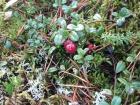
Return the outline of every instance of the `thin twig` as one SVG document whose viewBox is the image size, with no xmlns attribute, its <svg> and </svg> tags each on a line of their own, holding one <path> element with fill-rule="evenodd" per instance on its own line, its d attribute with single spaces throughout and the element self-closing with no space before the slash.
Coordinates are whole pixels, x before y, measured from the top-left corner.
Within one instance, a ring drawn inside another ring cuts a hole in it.
<svg viewBox="0 0 140 105">
<path fill-rule="evenodd" d="M 79 79 L 80 80 L 93 86 L 94 85 L 90 83 L 84 79 L 78 76 L 71 73 L 64 71 L 60 71 L 66 74 L 68 74 Z"/>
<path fill-rule="evenodd" d="M 129 105 L 136 105 L 140 104 L 140 101 L 136 101 L 138 102 L 135 102 Z"/>
<path fill-rule="evenodd" d="M 47 72 L 52 62 L 53 56 L 52 56 L 48 65 L 46 69 L 45 68 L 45 72 Z"/>
<path fill-rule="evenodd" d="M 65 84 L 64 84 L 59 84 L 59 86 L 68 87 L 69 87 L 81 88 L 88 89 L 86 88 L 90 89 L 88 88 L 93 88 L 95 87 L 90 87 L 78 85 Z"/>
</svg>

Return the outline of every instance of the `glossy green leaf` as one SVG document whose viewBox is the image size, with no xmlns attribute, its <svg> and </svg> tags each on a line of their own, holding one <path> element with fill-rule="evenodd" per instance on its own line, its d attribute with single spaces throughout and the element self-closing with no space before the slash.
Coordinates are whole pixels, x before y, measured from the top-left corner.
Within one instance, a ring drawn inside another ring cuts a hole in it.
<svg viewBox="0 0 140 105">
<path fill-rule="evenodd" d="M 73 24 L 68 24 L 67 27 L 67 29 L 72 30 L 76 28 L 77 27 Z"/>
<path fill-rule="evenodd" d="M 113 16 L 117 17 L 118 15 L 118 13 L 117 12 L 113 12 L 112 15 Z"/>
<path fill-rule="evenodd" d="M 58 34 L 54 37 L 54 41 L 55 45 L 61 45 L 63 42 L 63 36 L 59 34 Z"/>
<path fill-rule="evenodd" d="M 73 1 L 70 6 L 72 7 L 70 8 L 77 8 L 78 4 L 78 1 Z"/>
<path fill-rule="evenodd" d="M 83 56 L 87 53 L 81 48 L 78 48 L 77 51 L 79 55 Z"/>
<path fill-rule="evenodd" d="M 78 24 L 75 29 L 75 31 L 80 31 L 84 30 L 84 25 L 80 24 Z"/>
<path fill-rule="evenodd" d="M 63 4 L 62 8 L 65 14 L 66 13 L 70 13 L 71 11 L 71 10 L 70 6 L 64 5 Z"/>
<path fill-rule="evenodd" d="M 102 19 L 101 15 L 97 13 L 93 16 L 93 18 L 94 20 L 99 21 Z"/>
<path fill-rule="evenodd" d="M 52 67 L 48 69 L 48 72 L 51 73 L 56 72 L 58 69 L 56 67 Z"/>
<path fill-rule="evenodd" d="M 117 96 L 114 96 L 112 100 L 111 105 L 121 105 L 121 97 Z"/>
<path fill-rule="evenodd" d="M 123 17 L 118 19 L 117 19 L 116 23 L 118 26 L 122 26 L 125 22 L 125 18 Z"/>
<path fill-rule="evenodd" d="M 129 83 L 123 78 L 118 78 L 118 81 L 125 85 Z"/>
<path fill-rule="evenodd" d="M 128 57 L 127 57 L 126 61 L 129 62 L 134 62 L 135 58 L 131 56 L 130 56 Z"/>
<path fill-rule="evenodd" d="M 102 26 L 100 26 L 97 31 L 97 35 L 101 35 L 104 31 L 104 27 Z"/>
<path fill-rule="evenodd" d="M 81 60 L 83 57 L 80 55 L 75 55 L 74 58 L 74 60 Z"/>
<path fill-rule="evenodd" d="M 120 60 L 117 64 L 115 73 L 116 71 L 116 73 L 120 73 L 120 72 L 125 70 L 126 68 L 125 62 L 121 61 Z"/>
<path fill-rule="evenodd" d="M 132 12 L 128 9 L 124 7 L 120 9 L 122 10 L 119 11 L 119 15 L 122 17 L 128 17 L 132 15 Z"/>
<path fill-rule="evenodd" d="M 6 41 L 4 45 L 4 47 L 8 49 L 11 48 L 12 44 L 11 45 L 11 41 L 7 40 Z"/>
<path fill-rule="evenodd" d="M 90 33 L 96 33 L 97 32 L 96 28 L 88 28 L 87 32 L 88 31 Z"/>
<path fill-rule="evenodd" d="M 86 61 L 90 61 L 93 60 L 93 56 L 92 55 L 89 55 L 85 56 L 84 60 Z"/>
<path fill-rule="evenodd" d="M 140 89 L 140 81 L 136 81 L 132 82 L 132 84 L 133 88 L 138 89 Z"/>
<path fill-rule="evenodd" d="M 57 47 L 53 46 L 49 49 L 48 54 L 49 55 L 51 55 L 53 53 L 56 48 Z"/>
<path fill-rule="evenodd" d="M 61 3 L 64 4 L 68 1 L 66 0 L 61 0 Z"/>
<path fill-rule="evenodd" d="M 80 18 L 79 14 L 75 12 L 72 12 L 71 15 L 71 17 L 77 20 Z"/>
<path fill-rule="evenodd" d="M 59 17 L 61 18 L 58 18 L 57 23 L 63 28 L 65 28 L 67 24 L 66 23 L 65 19 L 63 17 Z"/>
<path fill-rule="evenodd" d="M 70 39 L 73 41 L 78 41 L 79 39 L 79 38 L 78 34 L 74 31 L 72 31 L 70 35 Z"/>
</svg>

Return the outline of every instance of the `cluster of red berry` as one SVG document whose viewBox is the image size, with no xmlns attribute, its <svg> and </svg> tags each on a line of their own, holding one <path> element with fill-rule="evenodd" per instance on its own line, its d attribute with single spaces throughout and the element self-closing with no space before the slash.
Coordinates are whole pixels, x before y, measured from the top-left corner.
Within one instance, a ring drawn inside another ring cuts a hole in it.
<svg viewBox="0 0 140 105">
<path fill-rule="evenodd" d="M 77 48 L 76 43 L 75 43 L 69 39 L 64 42 L 64 47 L 67 53 L 72 54 L 74 54 L 77 50 Z M 89 43 L 87 46 L 87 47 L 89 50 L 88 49 L 88 54 L 91 54 L 95 49 L 96 51 L 97 46 L 95 44 Z"/>
</svg>

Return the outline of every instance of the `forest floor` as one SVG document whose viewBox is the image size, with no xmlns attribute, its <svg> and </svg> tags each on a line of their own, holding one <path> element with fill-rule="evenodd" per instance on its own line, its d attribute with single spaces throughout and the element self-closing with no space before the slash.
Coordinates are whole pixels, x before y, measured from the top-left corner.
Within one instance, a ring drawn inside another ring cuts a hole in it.
<svg viewBox="0 0 140 105">
<path fill-rule="evenodd" d="M 0 0 L 0 105 L 140 105 L 140 0 Z"/>
</svg>

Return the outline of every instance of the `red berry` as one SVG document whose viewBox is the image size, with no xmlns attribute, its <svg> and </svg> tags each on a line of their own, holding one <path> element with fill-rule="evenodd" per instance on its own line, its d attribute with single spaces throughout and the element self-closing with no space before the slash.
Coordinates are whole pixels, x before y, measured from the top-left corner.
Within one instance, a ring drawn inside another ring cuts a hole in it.
<svg viewBox="0 0 140 105">
<path fill-rule="evenodd" d="M 64 48 L 67 44 L 74 43 L 72 41 L 68 39 L 68 41 L 67 39 L 64 43 Z"/>
<path fill-rule="evenodd" d="M 88 53 L 91 54 L 95 49 L 96 51 L 97 46 L 95 44 L 91 44 L 91 42 L 88 46 L 88 50 L 89 48 Z"/>
<path fill-rule="evenodd" d="M 67 53 L 74 54 L 76 52 L 77 48 L 75 43 L 70 40 L 68 40 L 64 42 L 64 47 Z"/>
</svg>

